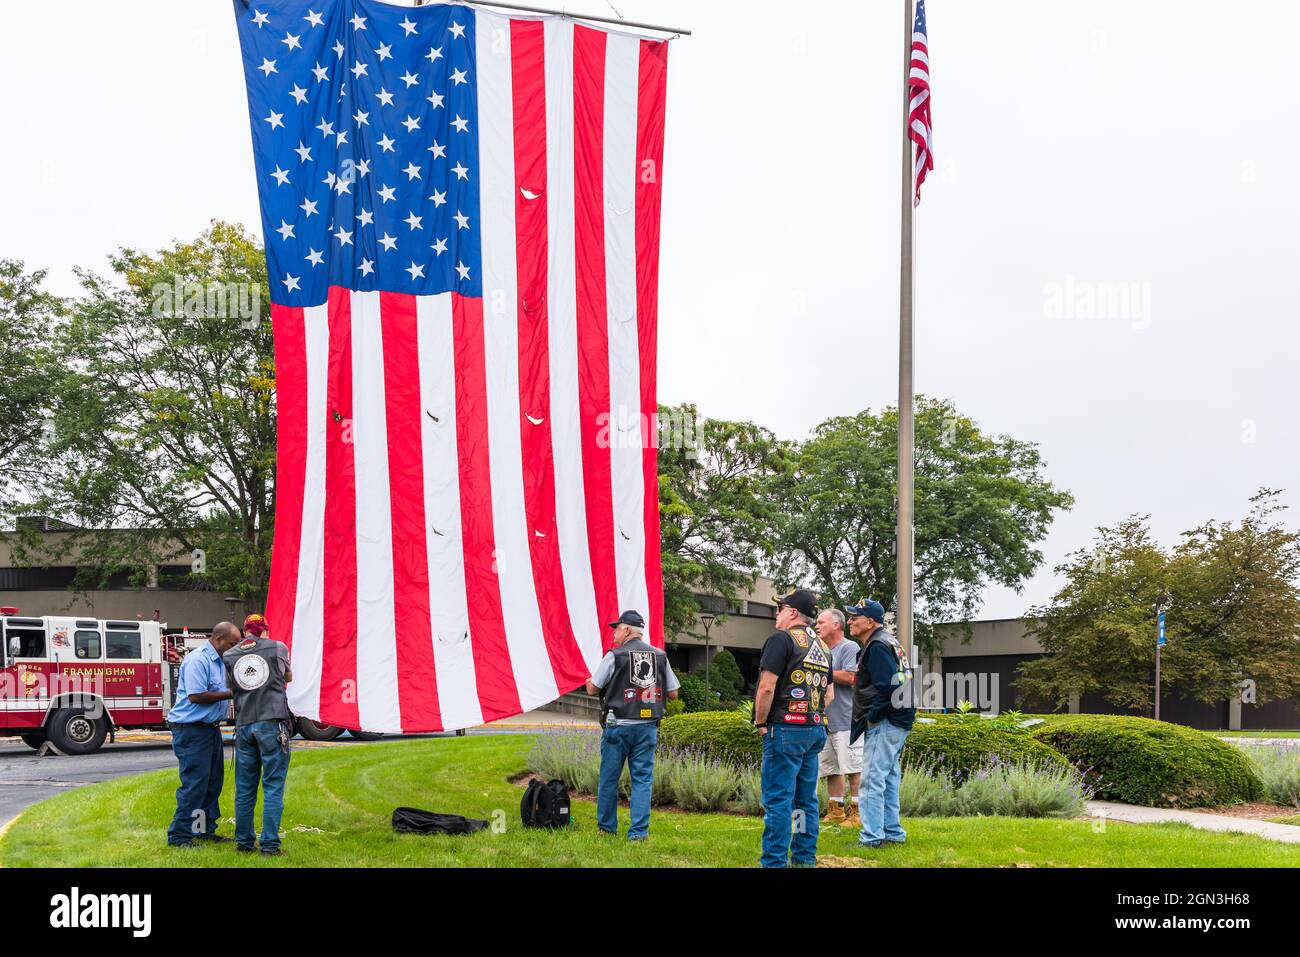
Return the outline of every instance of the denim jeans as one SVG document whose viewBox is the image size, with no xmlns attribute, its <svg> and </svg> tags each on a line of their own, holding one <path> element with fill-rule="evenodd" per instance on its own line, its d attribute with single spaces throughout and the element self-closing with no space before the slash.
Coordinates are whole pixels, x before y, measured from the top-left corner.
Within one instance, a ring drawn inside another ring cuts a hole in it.
<svg viewBox="0 0 1300 957">
<path fill-rule="evenodd" d="M 655 751 L 658 734 L 657 723 L 608 725 L 604 730 L 601 741 L 601 761 L 599 779 L 597 809 L 597 822 L 600 830 L 616 834 L 618 829 L 617 812 L 620 779 L 624 762 L 628 765 L 631 782 L 629 839 L 645 838 L 648 834 Z"/>
<path fill-rule="evenodd" d="M 904 842 L 907 835 L 900 823 L 899 786 L 901 775 L 901 754 L 909 732 L 886 719 L 869 728 L 864 737 L 864 763 L 859 795 L 859 811 L 862 824 L 859 836 L 861 844 L 877 841 Z"/>
<path fill-rule="evenodd" d="M 280 847 L 279 827 L 282 814 L 284 786 L 290 760 L 289 737 L 292 733 L 286 721 L 263 721 L 239 726 L 236 733 L 236 791 L 235 806 L 236 826 L 235 839 L 239 846 L 249 848 L 255 846 L 253 821 L 260 776 L 263 793 L 263 807 L 260 846 L 266 850 Z"/>
<path fill-rule="evenodd" d="M 220 816 L 219 800 L 224 778 L 222 736 L 218 726 L 202 724 L 178 724 L 171 728 L 172 746 L 179 764 L 180 784 L 176 792 L 177 808 L 167 832 L 167 840 L 169 845 L 185 845 L 215 834 Z"/>
<path fill-rule="evenodd" d="M 820 754 L 828 737 L 824 725 L 798 727 L 775 724 L 768 728 L 762 739 L 761 797 L 764 813 L 761 863 L 763 867 L 786 867 L 790 858 L 798 866 L 815 866 L 819 829 L 818 774 Z"/>
</svg>

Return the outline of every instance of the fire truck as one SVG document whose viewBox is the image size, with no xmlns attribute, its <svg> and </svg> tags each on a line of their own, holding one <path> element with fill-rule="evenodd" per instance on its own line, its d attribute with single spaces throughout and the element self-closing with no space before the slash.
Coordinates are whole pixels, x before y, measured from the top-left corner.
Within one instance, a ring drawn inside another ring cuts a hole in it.
<svg viewBox="0 0 1300 957">
<path fill-rule="evenodd" d="M 73 616 L 21 617 L 17 608 L 0 607 L 0 651 L 3 655 L 0 671 L 0 736 L 17 735 L 35 750 L 48 743 L 67 756 L 97 751 L 111 733 L 126 729 L 166 729 L 165 719 L 173 704 L 181 658 L 208 639 L 206 634 L 168 633 L 166 623 L 158 621 L 104 620 Z M 346 730 L 301 718 L 295 723 L 302 736 L 327 741 Z M 350 730 L 357 739 L 374 740 L 382 735 Z"/>
</svg>

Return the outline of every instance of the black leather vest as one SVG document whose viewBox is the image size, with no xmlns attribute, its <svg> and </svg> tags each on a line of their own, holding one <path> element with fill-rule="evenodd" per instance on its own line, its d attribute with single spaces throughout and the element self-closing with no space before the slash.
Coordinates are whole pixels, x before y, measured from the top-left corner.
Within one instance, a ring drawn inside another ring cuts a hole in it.
<svg viewBox="0 0 1300 957">
<path fill-rule="evenodd" d="M 857 721 L 866 716 L 880 693 L 870 679 L 869 656 L 872 645 L 877 643 L 887 646 L 897 662 L 891 693 L 889 713 L 906 712 L 912 708 L 911 698 L 914 691 L 910 686 L 913 676 L 911 666 L 899 641 L 882 627 L 876 629 L 862 650 L 854 686 L 853 720 Z"/>
<path fill-rule="evenodd" d="M 795 652 L 785 670 L 778 680 L 768 723 L 772 725 L 810 726 L 823 724 L 827 690 L 832 686 L 832 669 L 830 651 L 807 625 L 795 625 L 787 630 L 793 642 Z"/>
<path fill-rule="evenodd" d="M 666 654 L 639 639 L 630 639 L 614 650 L 614 672 L 602 695 L 602 712 L 611 712 L 617 720 L 659 720 L 664 716 L 669 666 Z"/>
</svg>

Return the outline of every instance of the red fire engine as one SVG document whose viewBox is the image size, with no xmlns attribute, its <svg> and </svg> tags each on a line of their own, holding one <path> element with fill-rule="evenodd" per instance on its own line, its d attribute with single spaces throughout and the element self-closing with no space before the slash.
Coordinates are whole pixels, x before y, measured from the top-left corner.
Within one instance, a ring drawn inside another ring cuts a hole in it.
<svg viewBox="0 0 1300 957">
<path fill-rule="evenodd" d="M 110 732 L 126 729 L 166 729 L 165 719 L 173 703 L 181 658 L 208 638 L 207 634 L 169 633 L 165 623 L 154 621 L 104 620 L 72 616 L 20 617 L 18 608 L 0 607 L 0 736 L 18 734 L 27 745 L 38 750 L 46 741 L 63 754 L 84 754 L 99 750 Z M 345 730 L 300 718 L 296 723 L 303 736 L 323 741 L 337 736 Z M 351 736 L 368 741 L 382 736 L 352 730 Z"/>
</svg>

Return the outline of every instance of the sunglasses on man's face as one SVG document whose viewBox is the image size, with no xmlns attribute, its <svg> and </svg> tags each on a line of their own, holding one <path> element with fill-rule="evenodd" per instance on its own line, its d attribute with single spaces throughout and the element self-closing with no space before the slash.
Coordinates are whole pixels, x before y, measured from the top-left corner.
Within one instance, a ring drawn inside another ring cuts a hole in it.
<svg viewBox="0 0 1300 957">
<path fill-rule="evenodd" d="M 792 606 L 783 603 L 776 605 L 776 614 L 780 614 L 783 610 L 787 609 Z"/>
<path fill-rule="evenodd" d="M 846 623 L 861 619 L 865 616 L 857 615 L 847 615 L 846 618 Z"/>
</svg>

